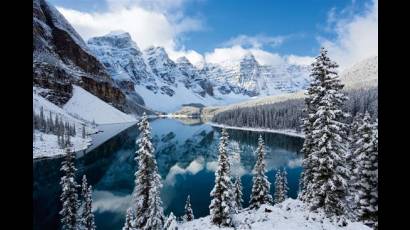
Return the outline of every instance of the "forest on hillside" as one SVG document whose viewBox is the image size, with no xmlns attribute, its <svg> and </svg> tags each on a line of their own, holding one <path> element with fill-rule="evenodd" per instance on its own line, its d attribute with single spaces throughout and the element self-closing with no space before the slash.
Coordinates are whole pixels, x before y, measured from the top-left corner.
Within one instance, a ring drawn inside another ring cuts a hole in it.
<svg viewBox="0 0 410 230">
<path fill-rule="evenodd" d="M 293 129 L 297 131 L 301 131 L 302 119 L 304 115 L 303 109 L 305 106 L 303 99 L 290 99 L 285 101 L 271 104 L 267 104 L 248 107 L 239 107 L 221 112 L 216 114 L 212 119 L 213 122 L 230 126 L 278 129 Z M 363 113 L 367 110 L 373 119 L 378 118 L 378 91 L 377 87 L 366 89 L 357 89 L 345 91 L 349 99 L 346 102 L 343 110 L 351 115 L 346 122 L 350 123 L 353 117 L 358 113 Z"/>
</svg>

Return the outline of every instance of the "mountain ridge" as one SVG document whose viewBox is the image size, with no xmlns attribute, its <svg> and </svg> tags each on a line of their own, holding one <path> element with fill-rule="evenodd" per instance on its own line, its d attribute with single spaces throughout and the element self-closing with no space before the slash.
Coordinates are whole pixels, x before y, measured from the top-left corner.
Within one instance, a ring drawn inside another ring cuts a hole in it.
<svg viewBox="0 0 410 230">
<path fill-rule="evenodd" d="M 238 63 L 226 63 L 218 64 L 205 62 L 202 68 L 195 67 L 186 57 L 179 57 L 176 61 L 171 60 L 164 48 L 151 46 L 141 52 L 138 46 L 127 32 L 116 32 L 88 39 L 87 44 L 90 49 L 105 66 L 114 79 L 120 77 L 124 80 L 134 82 L 136 92 L 142 96 L 147 106 L 159 111 L 171 112 L 180 108 L 183 104 L 196 103 L 207 105 L 218 105 L 240 101 L 259 96 L 278 94 L 300 90 L 307 86 L 309 66 L 296 66 L 290 64 L 281 68 L 259 64 L 251 52 L 244 55 Z M 165 100 L 172 105 L 162 107 L 155 103 L 159 100 Z M 122 47 L 122 43 L 132 44 L 134 50 Z M 177 101 L 181 97 L 189 98 L 193 100 Z M 175 96 L 178 91 L 184 91 L 185 95 Z M 103 44 L 101 40 L 110 41 Z"/>
</svg>

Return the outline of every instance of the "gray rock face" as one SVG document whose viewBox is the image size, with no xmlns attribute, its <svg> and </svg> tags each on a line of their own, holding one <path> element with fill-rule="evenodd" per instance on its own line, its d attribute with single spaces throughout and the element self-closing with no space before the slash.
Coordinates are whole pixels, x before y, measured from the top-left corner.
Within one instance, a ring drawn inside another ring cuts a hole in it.
<svg viewBox="0 0 410 230">
<path fill-rule="evenodd" d="M 126 95 L 113 80 L 105 68 L 74 29 L 60 13 L 55 8 L 43 0 L 33 0 L 33 85 L 46 89 L 44 97 L 56 104 L 60 106 L 64 105 L 72 96 L 72 85 L 77 84 L 101 99 L 113 105 L 117 108 L 125 112 L 134 112 L 130 107 L 138 107 L 137 103 L 133 101 L 129 101 Z"/>
</svg>

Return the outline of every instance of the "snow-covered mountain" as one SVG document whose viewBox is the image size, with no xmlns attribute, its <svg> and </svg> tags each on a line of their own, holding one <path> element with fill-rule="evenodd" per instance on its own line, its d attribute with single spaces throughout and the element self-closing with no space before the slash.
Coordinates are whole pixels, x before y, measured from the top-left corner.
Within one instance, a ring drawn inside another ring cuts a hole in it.
<svg viewBox="0 0 410 230">
<path fill-rule="evenodd" d="M 374 56 L 365 59 L 361 61 L 346 69 L 340 73 L 341 80 L 345 83 L 347 89 L 358 88 L 366 88 L 378 86 L 378 56 Z"/>
<path fill-rule="evenodd" d="M 300 66 L 287 64 L 283 66 L 268 66 L 259 64 L 252 53 L 248 53 L 241 60 L 222 63 L 204 63 L 202 68 L 195 67 L 186 57 L 181 57 L 174 61 L 170 59 L 164 48 L 160 47 L 150 47 L 141 52 L 137 45 L 131 38 L 129 33 L 116 31 L 103 36 L 91 38 L 87 42 L 90 50 L 98 57 L 115 81 L 132 81 L 135 87 L 135 91 L 142 97 L 146 106 L 159 111 L 171 112 L 178 109 L 185 104 L 220 105 L 245 100 L 257 96 L 273 95 L 297 91 L 306 87 L 308 82 L 308 66 Z"/>
<path fill-rule="evenodd" d="M 56 8 L 44 0 L 33 0 L 33 85 L 47 90 L 42 90 L 41 95 L 53 103 L 61 107 L 73 96 L 73 84 L 80 86 L 97 97 L 110 104 L 122 111 L 129 113 L 140 113 L 147 110 L 143 106 L 142 100 L 132 88 L 132 92 L 127 91 L 123 85 L 118 85 L 107 71 L 105 66 L 97 59 L 80 36 Z"/>
<path fill-rule="evenodd" d="M 283 63 L 281 66 L 276 66 L 262 65 L 258 63 L 253 54 L 249 52 L 242 57 L 239 61 L 230 61 L 218 64 L 206 63 L 204 68 L 202 69 L 202 73 L 210 79 L 220 94 L 225 95 L 233 94 L 240 95 L 245 95 L 249 97 L 260 96 L 274 95 L 293 92 L 303 89 L 307 86 L 309 78 L 309 66 L 302 66 Z"/>
</svg>

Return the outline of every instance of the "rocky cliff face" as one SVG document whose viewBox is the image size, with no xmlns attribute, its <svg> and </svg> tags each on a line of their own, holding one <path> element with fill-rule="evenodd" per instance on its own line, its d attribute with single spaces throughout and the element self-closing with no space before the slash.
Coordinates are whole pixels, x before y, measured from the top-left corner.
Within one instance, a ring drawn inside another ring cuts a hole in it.
<svg viewBox="0 0 410 230">
<path fill-rule="evenodd" d="M 108 103 L 125 112 L 135 112 L 129 109 L 137 103 L 127 99 L 127 95 L 119 88 L 108 73 L 105 68 L 89 49 L 83 40 L 61 14 L 52 6 L 43 0 L 33 0 L 33 84 L 44 89 L 43 96 L 52 102 L 60 106 L 64 105 L 72 97 L 72 84 L 77 84 Z"/>
</svg>

